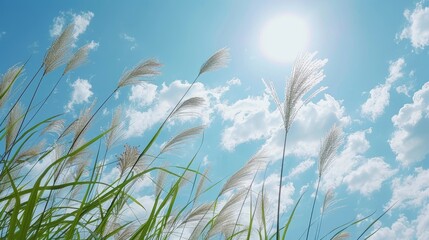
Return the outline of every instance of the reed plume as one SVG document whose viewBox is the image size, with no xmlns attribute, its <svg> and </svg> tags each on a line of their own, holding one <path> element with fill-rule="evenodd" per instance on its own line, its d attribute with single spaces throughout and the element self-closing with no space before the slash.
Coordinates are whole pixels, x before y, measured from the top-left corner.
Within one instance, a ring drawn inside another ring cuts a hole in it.
<svg viewBox="0 0 429 240">
<path fill-rule="evenodd" d="M 312 208 L 308 225 L 306 239 L 308 239 L 309 234 L 311 226 L 311 223 L 318 192 L 320 186 L 320 182 L 323 176 L 332 163 L 337 150 L 342 142 L 342 129 L 338 125 L 334 125 L 326 136 L 323 140 L 319 152 L 319 160 L 318 177 L 316 190 L 315 195 L 313 201 Z"/>
<path fill-rule="evenodd" d="M 325 76 L 323 72 L 323 68 L 327 61 L 326 59 L 322 60 L 314 59 L 316 53 L 305 53 L 298 56 L 294 64 L 291 76 L 290 77 L 286 84 L 285 93 L 285 99 L 283 103 L 280 100 L 275 90 L 273 83 L 264 80 L 268 92 L 271 96 L 277 107 L 283 120 L 284 134 L 283 148 L 279 182 L 278 193 L 276 228 L 276 240 L 280 240 L 280 212 L 281 192 L 285 157 L 285 153 L 288 133 L 291 126 L 300 109 L 317 94 L 327 88 L 321 87 L 313 92 L 310 93 L 315 86 L 322 81 Z"/>
<path fill-rule="evenodd" d="M 43 63 L 45 69 L 43 75 L 45 75 L 54 70 L 58 67 L 66 62 L 69 54 L 70 48 L 73 42 L 73 33 L 75 26 L 74 24 L 69 24 L 65 29 L 53 43 L 45 56 Z"/>
</svg>

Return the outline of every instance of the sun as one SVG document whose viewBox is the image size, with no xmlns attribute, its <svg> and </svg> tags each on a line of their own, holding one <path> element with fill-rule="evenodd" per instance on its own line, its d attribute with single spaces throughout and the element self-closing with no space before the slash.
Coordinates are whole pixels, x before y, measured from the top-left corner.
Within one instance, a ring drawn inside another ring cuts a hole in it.
<svg viewBox="0 0 429 240">
<path fill-rule="evenodd" d="M 307 46 L 309 34 L 307 23 L 301 18 L 297 16 L 289 14 L 284 14 L 273 18 L 268 21 L 263 28 L 260 34 L 260 46 L 261 50 L 265 56 L 274 61 L 281 63 L 288 63 L 293 61 L 299 53 L 304 51 Z"/>
</svg>

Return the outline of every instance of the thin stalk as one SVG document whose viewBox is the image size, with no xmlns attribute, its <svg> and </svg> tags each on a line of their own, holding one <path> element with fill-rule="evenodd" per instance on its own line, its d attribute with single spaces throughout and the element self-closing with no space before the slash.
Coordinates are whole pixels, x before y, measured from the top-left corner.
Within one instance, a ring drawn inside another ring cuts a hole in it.
<svg viewBox="0 0 429 240">
<path fill-rule="evenodd" d="M 316 232 L 315 240 L 317 240 L 319 238 L 322 225 L 324 215 L 324 211 L 322 211 L 319 223 L 317 227 Z"/>
<path fill-rule="evenodd" d="M 276 240 L 280 240 L 280 212 L 281 194 L 282 182 L 284 165 L 285 159 L 285 154 L 287 139 L 288 132 L 285 128 L 284 140 L 282 156 L 281 168 L 280 173 L 279 185 L 278 196 L 277 210 L 276 229 Z"/>
<path fill-rule="evenodd" d="M 13 105 L 9 110 L 7 114 L 5 115 L 0 124 L 0 127 L 5 122 L 7 118 L 10 114 L 12 110 L 18 103 L 28 88 L 34 80 L 35 78 L 43 67 L 43 64 L 42 64 L 37 71 L 33 76 L 30 81 L 26 86 L 23 91 L 19 96 L 18 98 Z M 31 56 L 30 56 L 24 64 L 23 66 L 25 66 L 28 62 L 30 60 Z"/>
<path fill-rule="evenodd" d="M 157 137 L 162 128 L 164 127 L 167 122 L 171 117 L 177 108 L 183 100 L 195 83 L 199 77 L 201 75 L 198 75 L 184 93 L 175 106 L 168 115 L 155 133 L 155 134 L 152 138 L 152 140 Z M 150 141 L 134 163 L 130 170 L 127 174 L 123 182 L 127 181 L 139 161 L 152 145 L 154 141 Z M 107 216 L 111 212 L 114 205 L 119 195 L 115 195 L 106 212 Z M 102 227 L 104 221 L 102 221 L 95 231 L 100 231 L 99 227 Z M 113 93 L 108 97 L 110 98 L 113 94 Z M 102 233 L 102 228 L 101 231 Z"/>
<path fill-rule="evenodd" d="M 232 233 L 231 237 L 232 235 L 233 237 L 237 226 L 239 224 L 238 220 L 239 221 L 241 214 L 245 204 L 246 199 L 247 201 L 247 197 L 248 197 L 254 182 L 257 175 L 257 173 L 256 172 L 252 180 L 248 189 L 247 190 L 245 197 L 241 206 L 236 220 L 236 225 L 235 223 Z M 250 196 L 250 201 L 252 198 L 252 196 Z"/>
<path fill-rule="evenodd" d="M 92 120 L 94 117 L 106 103 L 114 94 L 119 88 L 118 86 L 103 102 L 99 107 L 92 115 L 91 117 L 86 123 L 82 129 L 77 135 L 73 141 L 66 155 L 69 155 L 80 136 Z M 40 218 L 42 220 L 48 204 L 52 195 L 52 192 L 54 191 L 50 191 Z M 54 179 L 53 185 L 55 185 L 57 180 L 58 180 L 59 175 L 57 175 Z M 41 224 L 41 220 L 35 234 L 37 235 L 38 229 L 39 231 Z M 60 165 L 60 172 L 65 165 L 65 161 L 64 163 L 61 167 Z M 117 197 L 116 195 L 115 198 Z"/>
<path fill-rule="evenodd" d="M 27 123 L 24 127 L 24 130 L 28 125 L 34 118 L 45 104 L 49 98 L 50 98 L 53 93 L 55 89 L 58 85 L 60 81 L 63 77 L 65 75 L 61 75 L 60 77 L 55 84 L 49 93 L 41 103 L 39 107 Z"/>
<path fill-rule="evenodd" d="M 307 240 L 308 240 L 310 230 L 311 226 L 311 222 L 314 210 L 315 204 L 316 201 L 319 188 L 320 185 L 321 175 L 319 175 L 318 180 L 317 186 L 314 199 L 313 200 L 312 208 L 309 221 L 307 230 L 306 239 Z"/>
<path fill-rule="evenodd" d="M 3 155 L 3 159 L 4 157 L 9 158 L 10 154 L 11 153 L 14 146 L 19 138 L 19 135 L 24 128 L 23 127 L 24 122 L 27 115 L 30 110 L 32 104 L 37 93 L 41 83 L 45 75 L 44 73 L 40 78 L 35 90 L 34 91 L 26 110 L 24 113 L 22 120 L 20 124 L 17 132 L 11 145 L 9 149 L 5 149 L 5 154 Z M 40 70 L 43 65 L 42 65 L 35 75 L 34 78 Z M 30 82 L 27 86 L 24 91 L 28 88 L 27 87 L 32 83 Z M 18 102 L 19 101 L 16 101 L 16 105 Z"/>
</svg>

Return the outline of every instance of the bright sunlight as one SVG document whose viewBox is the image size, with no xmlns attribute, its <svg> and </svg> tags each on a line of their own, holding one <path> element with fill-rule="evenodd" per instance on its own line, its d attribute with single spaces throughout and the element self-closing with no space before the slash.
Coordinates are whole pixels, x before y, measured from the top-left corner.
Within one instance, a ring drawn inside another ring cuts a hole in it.
<svg viewBox="0 0 429 240">
<path fill-rule="evenodd" d="M 268 21 L 263 28 L 260 35 L 260 46 L 262 51 L 265 56 L 274 61 L 282 63 L 287 63 L 293 61 L 299 52 L 304 51 L 308 41 L 309 35 L 308 27 L 305 21 L 301 18 L 294 15 L 287 14 L 283 15 L 277 16 Z"/>
</svg>

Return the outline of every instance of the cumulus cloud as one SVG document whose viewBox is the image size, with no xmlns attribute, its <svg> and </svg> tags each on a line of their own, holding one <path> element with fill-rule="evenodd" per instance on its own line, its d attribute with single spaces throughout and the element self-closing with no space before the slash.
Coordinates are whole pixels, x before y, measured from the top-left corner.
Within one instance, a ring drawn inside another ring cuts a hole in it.
<svg viewBox="0 0 429 240">
<path fill-rule="evenodd" d="M 414 227 L 408 220 L 405 216 L 401 216 L 391 225 L 390 229 L 389 227 L 383 227 L 379 229 L 377 233 L 372 236 L 372 239 L 379 240 L 389 239 L 393 240 L 412 239 L 413 239 L 415 235 L 414 232 L 415 231 Z"/>
<path fill-rule="evenodd" d="M 406 216 L 402 215 L 389 227 L 381 227 L 370 239 L 380 240 L 389 239 L 395 240 L 410 239 L 425 240 L 429 239 L 429 205 L 425 206 L 427 207 L 422 208 L 416 219 L 410 221 Z"/>
<path fill-rule="evenodd" d="M 423 1 L 416 4 L 415 10 L 411 11 L 408 9 L 404 11 L 404 15 L 407 21 L 407 25 L 402 31 L 399 36 L 399 39 L 403 40 L 404 39 L 409 39 L 413 47 L 417 49 L 422 49 L 429 45 L 429 7 L 423 7 Z"/>
<path fill-rule="evenodd" d="M 270 112 L 269 108 L 270 104 L 269 96 L 264 94 L 263 96 L 252 97 L 248 97 L 244 99 L 241 99 L 231 104 L 219 104 L 217 108 L 223 120 L 226 121 L 232 122 L 232 125 L 226 127 L 222 133 L 221 145 L 227 150 L 232 151 L 238 145 L 249 141 L 267 138 L 271 135 L 275 127 L 278 127 L 281 123 L 281 119 L 280 114 L 276 111 Z"/>
<path fill-rule="evenodd" d="M 367 159 L 367 162 L 360 166 L 356 169 L 352 171 L 346 176 L 345 175 L 344 181 L 347 185 L 348 190 L 352 192 L 356 192 L 357 191 L 366 196 L 368 196 L 375 191 L 380 190 L 382 183 L 396 173 L 382 158 L 378 157 Z"/>
<path fill-rule="evenodd" d="M 396 158 L 402 165 L 407 166 L 416 162 L 422 161 L 429 152 L 427 145 L 429 141 L 429 81 L 423 85 L 421 89 L 414 93 L 413 102 L 403 106 L 396 115 L 392 117 L 392 121 L 395 127 L 395 130 L 389 142 L 391 148 L 396 155 Z"/>
<path fill-rule="evenodd" d="M 89 82 L 89 81 L 84 79 L 78 78 L 76 81 L 71 84 L 72 90 L 73 88 L 72 93 L 70 101 L 67 104 L 65 108 L 67 112 L 72 111 L 75 104 L 76 105 L 77 104 L 88 103 L 90 98 L 93 94 L 91 90 L 92 86 Z"/>
<path fill-rule="evenodd" d="M 147 88 L 141 87 L 136 87 L 131 91 L 130 100 L 137 103 L 138 102 L 137 106 L 130 106 L 126 111 L 127 124 L 126 137 L 140 136 L 154 125 L 164 120 L 186 90 L 191 85 L 186 81 L 175 80 L 168 85 L 163 83 L 161 88 L 157 89 L 149 84 L 146 85 Z M 206 100 L 206 104 L 203 108 L 195 109 L 195 114 L 186 115 L 176 119 L 170 123 L 190 121 L 198 119 L 201 120 L 202 124 L 210 124 L 210 117 L 213 112 L 214 106 L 220 97 L 226 90 L 222 88 L 207 88 L 203 83 L 197 82 L 189 92 L 186 98 L 197 97 L 201 97 Z"/>
<path fill-rule="evenodd" d="M 286 154 L 292 154 L 299 157 L 315 157 L 318 153 L 320 141 L 334 124 L 345 126 L 351 122 L 350 117 L 346 115 L 345 110 L 340 101 L 336 100 L 331 96 L 325 93 L 324 97 L 317 102 L 310 102 L 303 106 L 295 119 L 288 136 L 288 140 Z M 266 132 L 272 132 L 261 148 L 269 152 L 272 161 L 279 160 L 282 154 L 284 135 L 284 130 L 281 122 L 281 118 L 278 114 L 275 121 L 280 121 L 275 125 L 270 125 L 267 121 L 265 125 L 255 126 L 259 128 L 270 127 Z M 278 113 L 274 110 L 276 115 Z"/>
<path fill-rule="evenodd" d="M 380 157 L 366 158 L 365 153 L 370 149 L 370 144 L 367 138 L 367 134 L 373 133 L 371 129 L 368 129 L 352 133 L 347 137 L 345 145 L 343 149 L 338 155 L 332 167 L 336 170 L 328 171 L 324 178 L 322 180 L 322 189 L 336 188 L 342 184 L 345 184 L 349 192 L 358 192 L 364 196 L 368 196 L 375 191 L 379 190 L 384 182 L 394 175 L 398 171 L 394 169 Z"/>
<path fill-rule="evenodd" d="M 367 117 L 373 121 L 383 114 L 384 110 L 389 104 L 390 94 L 391 85 L 403 76 L 402 70 L 405 64 L 404 58 L 400 58 L 395 61 L 390 62 L 389 71 L 389 75 L 386 79 L 385 83 L 377 85 L 376 87 L 370 90 L 370 96 L 366 101 L 361 107 L 361 111 L 363 115 Z"/>
<path fill-rule="evenodd" d="M 131 93 L 129 97 L 129 100 L 134 103 L 141 107 L 147 106 L 151 104 L 152 104 L 156 97 L 157 93 L 157 85 L 152 84 L 148 83 L 144 83 L 144 84 L 135 85 L 131 87 Z"/>
<path fill-rule="evenodd" d="M 84 12 L 83 11 L 78 14 L 70 11 L 68 12 L 61 12 L 60 16 L 58 16 L 53 19 L 53 23 L 49 31 L 51 37 L 56 37 L 60 35 L 68 21 L 74 23 L 74 27 L 73 36 L 75 40 L 76 41 L 81 34 L 85 32 L 91 20 L 94 16 L 94 13 L 90 11 Z"/>
<path fill-rule="evenodd" d="M 222 132 L 222 137 L 221 146 L 228 151 L 232 151 L 241 144 L 257 140 L 264 140 L 263 148 L 267 151 L 274 160 L 278 160 L 282 153 L 284 133 L 282 119 L 279 112 L 275 108 L 268 94 L 265 93 L 259 96 L 250 96 L 232 103 L 223 103 L 218 105 L 217 109 L 225 123 L 226 127 Z M 287 154 L 294 154 L 300 156 L 316 156 L 320 140 L 332 126 L 335 123 L 346 125 L 350 123 L 350 117 L 346 116 L 344 107 L 341 102 L 326 93 L 323 98 L 316 103 L 310 102 L 304 105 L 297 116 L 290 132 L 288 141 Z"/>
<path fill-rule="evenodd" d="M 417 168 L 413 174 L 403 177 L 398 177 L 393 180 L 391 186 L 392 191 L 392 195 L 391 199 L 387 205 L 386 203 L 386 208 L 392 204 L 396 203 L 395 208 L 411 207 L 415 208 L 419 208 L 425 206 L 429 204 L 429 170 L 425 170 L 421 168 Z"/>
<path fill-rule="evenodd" d="M 366 130 L 354 132 L 348 135 L 343 149 L 336 158 L 334 163 L 335 167 L 335 171 L 327 171 L 324 178 L 322 180 L 322 189 L 326 190 L 330 188 L 335 188 L 342 184 L 345 177 L 350 172 L 355 169 L 359 162 L 366 160 L 363 155 L 370 147 L 370 144 L 366 137 L 366 135 L 372 132 L 371 128 Z"/>
</svg>

